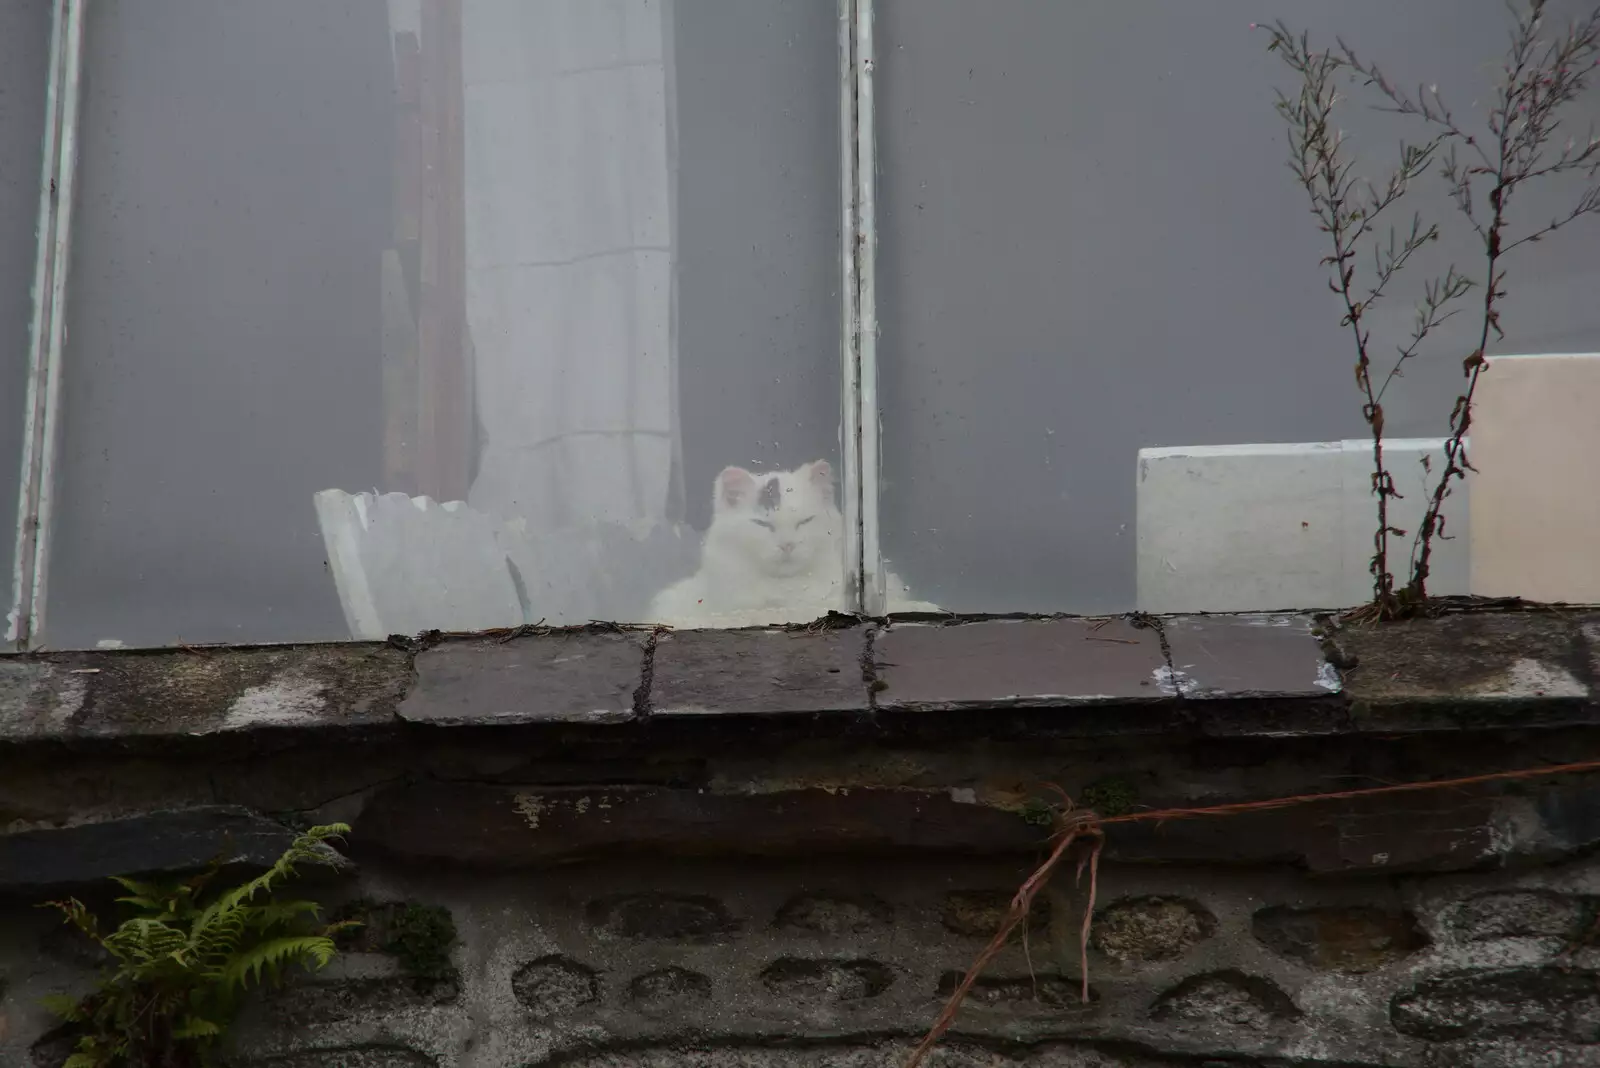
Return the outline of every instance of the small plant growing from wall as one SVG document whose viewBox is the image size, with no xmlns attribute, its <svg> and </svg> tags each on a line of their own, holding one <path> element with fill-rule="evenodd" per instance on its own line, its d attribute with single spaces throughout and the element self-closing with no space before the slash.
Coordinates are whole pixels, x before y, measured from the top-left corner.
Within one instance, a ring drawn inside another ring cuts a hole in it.
<svg viewBox="0 0 1600 1068">
<path fill-rule="evenodd" d="M 434 992 L 441 984 L 452 984 L 459 978 L 450 954 L 457 940 L 457 930 L 449 908 L 406 901 L 381 903 L 360 898 L 345 904 L 336 914 L 339 918 L 356 921 L 356 929 L 341 932 L 337 942 L 343 950 L 386 953 L 395 958 L 402 972 L 420 993 Z"/>
<path fill-rule="evenodd" d="M 108 953 L 112 960 L 93 992 L 80 1000 L 60 998 L 50 1005 L 77 1033 L 76 1047 L 62 1068 L 200 1068 L 213 1063 L 214 1052 L 236 1016 L 249 986 L 276 986 L 294 967 L 317 971 L 336 954 L 333 937 L 345 924 L 319 924 L 319 906 L 311 901 L 277 899 L 274 892 L 295 875 L 297 864 L 328 864 L 336 856 L 325 843 L 349 831 L 345 824 L 333 824 L 304 831 L 268 871 L 244 884 L 220 890 L 212 888 L 220 869 L 215 865 L 197 876 L 163 883 L 114 878 L 126 893 L 116 900 L 132 913 L 115 928 L 103 933 L 95 916 L 77 899 L 50 902 L 70 923 Z"/>
<path fill-rule="evenodd" d="M 1460 122 L 1432 85 L 1407 92 L 1341 40 L 1331 49 L 1317 49 L 1281 22 L 1269 27 L 1269 49 L 1284 59 L 1299 86 L 1278 96 L 1277 108 L 1288 127 L 1291 171 L 1305 190 L 1329 251 L 1323 260 L 1356 354 L 1355 377 L 1375 449 L 1371 488 L 1376 500 L 1372 601 L 1352 617 L 1378 621 L 1413 615 L 1428 605 L 1428 581 L 1436 540 L 1447 537 L 1444 505 L 1456 482 L 1473 470 L 1467 449 L 1475 392 L 1489 365 L 1484 353 L 1505 336 L 1501 313 L 1510 256 L 1580 218 L 1600 214 L 1600 141 L 1590 128 L 1571 135 L 1562 120 L 1588 88 L 1600 62 L 1600 11 L 1546 36 L 1544 0 L 1513 1 L 1510 42 L 1483 126 Z M 1409 533 L 1393 525 L 1390 502 L 1400 497 L 1383 450 L 1385 392 L 1443 322 L 1459 314 L 1471 315 L 1473 346 L 1462 354 L 1463 385 L 1450 413 L 1443 460 L 1413 539 L 1405 582 L 1397 586 L 1390 548 Z M 1416 214 L 1395 226 L 1396 203 L 1431 171 L 1442 180 L 1461 223 L 1476 237 L 1482 256 L 1474 270 L 1449 269 L 1425 281 L 1410 336 L 1394 340 L 1395 357 L 1383 368 L 1369 330 L 1370 313 L 1415 255 L 1440 237 L 1440 227 Z M 1395 167 L 1379 180 L 1361 176 L 1335 117 L 1345 85 L 1372 94 L 1374 107 L 1416 119 L 1423 138 L 1401 145 Z M 1546 223 L 1518 229 L 1508 212 L 1532 184 L 1577 173 L 1588 183 L 1564 210 Z"/>
</svg>

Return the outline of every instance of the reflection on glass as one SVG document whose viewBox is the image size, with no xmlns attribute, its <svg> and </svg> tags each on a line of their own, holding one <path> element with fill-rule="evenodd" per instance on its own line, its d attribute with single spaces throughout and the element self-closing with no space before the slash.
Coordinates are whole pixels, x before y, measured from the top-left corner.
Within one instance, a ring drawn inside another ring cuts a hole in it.
<svg viewBox="0 0 1600 1068">
<path fill-rule="evenodd" d="M 839 401 L 836 42 L 832 6 L 741 0 L 347 0 L 105 0 L 89 9 L 83 155 L 65 398 L 65 457 L 47 626 L 50 645 L 312 639 L 646 618 L 657 593 L 718 566 L 701 560 L 700 539 L 733 466 L 754 482 L 801 467 L 813 516 L 825 512 L 823 478 L 836 454 Z M 819 615 L 796 582 L 837 573 L 822 546 L 788 537 L 773 543 L 774 586 L 743 591 L 762 622 Z M 759 492 L 747 501 L 776 527 L 801 506 L 793 494 L 767 509 Z"/>
<path fill-rule="evenodd" d="M 0 623 L 11 607 L 14 537 L 22 445 L 31 309 L 30 295 L 35 262 L 34 233 L 38 214 L 51 12 L 47 0 L 13 0 L 0 6 Z M 10 628 L 0 624 L 1 638 Z"/>
<path fill-rule="evenodd" d="M 1283 125 L 1272 104 L 1285 70 L 1248 25 L 1263 13 L 1245 0 L 1103 4 L 879 0 L 880 396 L 884 411 L 884 555 L 921 591 L 956 611 L 1098 611 L 1336 607 L 1370 587 L 1370 455 L 1351 368 L 1355 358 L 1320 261 L 1328 252 L 1286 163 Z M 1340 35 L 1402 83 L 1435 80 L 1458 114 L 1480 115 L 1508 30 L 1500 0 L 1283 0 L 1268 13 L 1331 41 Z M 1574 227 L 1511 266 L 1502 352 L 1593 352 L 1600 347 L 1595 230 Z M 1439 333 L 1385 397 L 1386 434 L 1404 442 L 1394 467 L 1409 492 L 1431 450 L 1435 467 L 1470 341 L 1461 319 Z M 1387 352 L 1407 338 L 1422 282 L 1454 263 L 1482 271 L 1471 233 L 1436 186 L 1405 203 L 1453 235 L 1430 247 L 1366 321 Z M 1393 156 L 1404 121 L 1351 107 L 1345 113 L 1355 148 L 1375 170 Z M 1526 220 L 1547 218 L 1567 202 L 1554 187 L 1523 202 Z M 1457 560 L 1444 593 L 1466 592 L 1472 567 Z M 1453 533 L 1468 528 L 1466 495 L 1451 500 Z M 1551 4 L 1552 24 L 1587 6 Z"/>
</svg>

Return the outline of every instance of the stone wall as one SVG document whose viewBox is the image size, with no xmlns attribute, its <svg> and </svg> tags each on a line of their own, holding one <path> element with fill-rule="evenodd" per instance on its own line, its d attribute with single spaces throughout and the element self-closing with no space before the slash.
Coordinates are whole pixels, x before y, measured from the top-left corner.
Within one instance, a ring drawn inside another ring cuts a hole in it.
<svg viewBox="0 0 1600 1068">
<path fill-rule="evenodd" d="M 234 1062 L 252 1068 L 462 1068 L 561 1065 L 571 1068 L 896 1065 L 993 930 L 1026 866 L 1017 862 L 931 861 L 750 864 L 676 859 L 491 876 L 371 867 L 333 895 L 447 907 L 460 935 L 450 954 L 454 975 L 412 979 L 377 935 L 366 937 L 325 973 L 252 1009 Z M 1535 872 L 1324 881 L 1288 869 L 1215 870 L 1114 865 L 1102 870 L 1089 956 L 1090 1004 L 1081 1003 L 1078 938 L 1083 894 L 1065 874 L 1039 903 L 1025 943 L 1020 937 L 987 969 L 935 1065 L 1089 1068 L 1267 1064 L 1475 1066 L 1600 1065 L 1600 943 L 1595 942 L 1600 865 L 1590 861 Z M 60 1052 L 48 1042 L 24 1051 L 49 1023 L 36 998 L 83 983 L 90 955 L 41 912 L 12 908 L 3 917 L 3 1064 L 55 1066 Z"/>
<path fill-rule="evenodd" d="M 327 971 L 249 1009 L 230 1056 L 234 1068 L 702 1068 L 896 1065 L 925 1030 L 1048 844 L 1050 783 L 1107 816 L 1568 764 L 1568 773 L 1197 819 L 1108 825 L 1083 1004 L 1078 941 L 1085 894 L 1065 870 L 1038 903 L 1027 932 L 988 968 L 935 1063 L 966 1068 L 1600 1067 L 1600 618 L 1488 613 L 1318 636 L 1306 627 L 1221 620 L 1022 623 L 760 635 L 511 635 L 408 645 L 72 654 L 0 660 L 0 1068 L 57 1068 L 64 1054 L 40 998 L 88 989 L 97 960 L 36 904 L 68 891 L 104 906 L 108 874 L 189 871 L 213 858 L 259 869 L 309 823 L 350 822 L 350 870 L 311 878 L 301 891 L 366 924 Z M 454 926 L 448 959 L 425 961 L 415 929 Z"/>
</svg>

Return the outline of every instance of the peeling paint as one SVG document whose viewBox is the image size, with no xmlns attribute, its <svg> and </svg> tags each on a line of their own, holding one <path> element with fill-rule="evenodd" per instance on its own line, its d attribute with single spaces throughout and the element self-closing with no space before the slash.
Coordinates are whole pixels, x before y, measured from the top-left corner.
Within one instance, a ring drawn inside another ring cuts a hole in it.
<svg viewBox="0 0 1600 1068">
<path fill-rule="evenodd" d="M 1333 664 L 1324 661 L 1319 664 L 1317 676 L 1313 684 L 1332 693 L 1340 693 L 1343 687 L 1342 680 L 1337 669 Z"/>
<path fill-rule="evenodd" d="M 537 830 L 540 825 L 541 818 L 547 807 L 545 800 L 537 794 L 518 793 L 513 796 L 513 805 L 530 829 Z"/>
<path fill-rule="evenodd" d="M 1199 687 L 1187 671 L 1163 665 L 1153 671 L 1153 679 L 1164 696 L 1183 696 L 1194 692 Z M 1186 668 L 1194 665 L 1185 665 Z"/>
</svg>

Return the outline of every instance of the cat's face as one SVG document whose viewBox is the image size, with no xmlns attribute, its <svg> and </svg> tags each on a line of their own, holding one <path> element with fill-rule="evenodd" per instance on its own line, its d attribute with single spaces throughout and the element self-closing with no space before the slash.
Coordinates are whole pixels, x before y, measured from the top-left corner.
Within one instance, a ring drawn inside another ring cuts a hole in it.
<svg viewBox="0 0 1600 1068">
<path fill-rule="evenodd" d="M 791 472 L 756 474 L 739 467 L 724 468 L 715 481 L 714 521 L 719 541 L 755 562 L 763 572 L 774 577 L 790 577 L 806 574 L 838 553 L 839 516 L 835 503 L 832 469 L 827 461 L 819 460 Z"/>
</svg>

